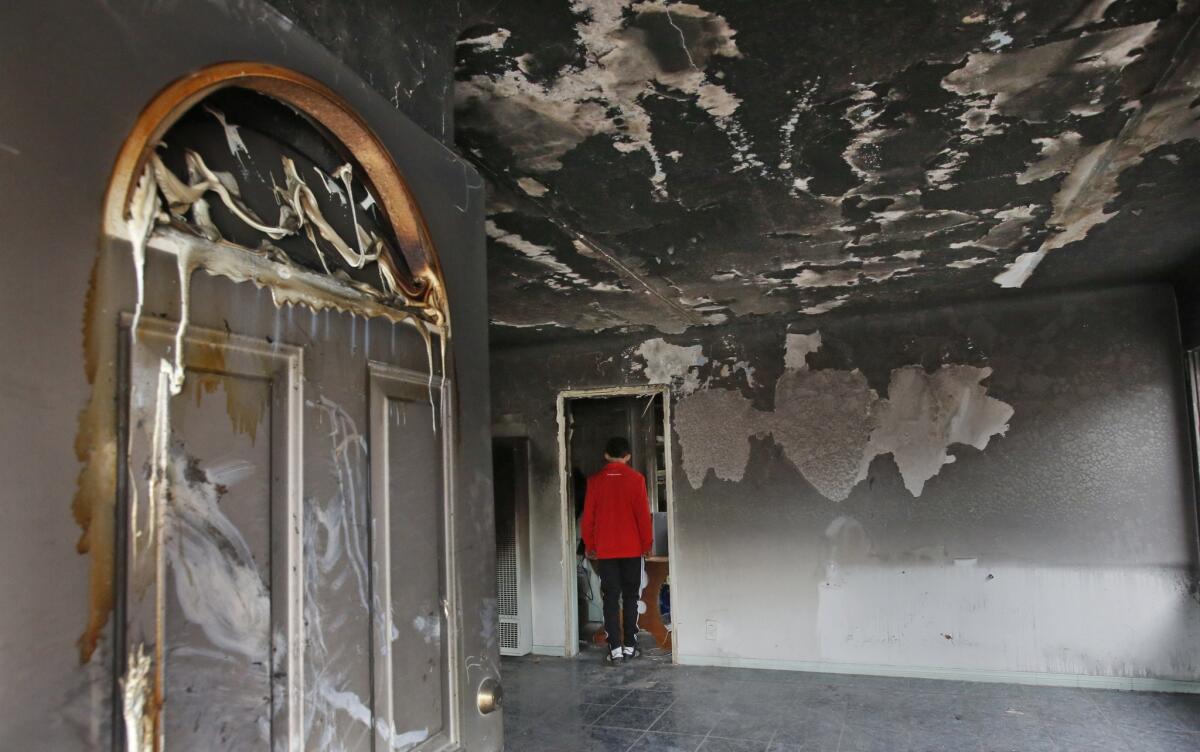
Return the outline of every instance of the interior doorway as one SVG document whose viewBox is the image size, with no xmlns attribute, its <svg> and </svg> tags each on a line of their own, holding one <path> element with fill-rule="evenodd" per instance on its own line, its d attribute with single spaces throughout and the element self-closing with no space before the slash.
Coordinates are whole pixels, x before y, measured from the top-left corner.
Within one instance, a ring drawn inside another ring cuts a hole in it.
<svg viewBox="0 0 1200 752">
<path fill-rule="evenodd" d="M 655 537 L 652 555 L 645 560 L 639 618 L 643 642 L 649 633 L 655 648 L 673 654 L 670 563 L 673 546 L 673 507 L 671 473 L 670 410 L 669 389 L 664 386 L 638 387 L 561 392 L 558 401 L 562 511 L 565 608 L 565 654 L 570 657 L 603 643 L 603 615 L 599 579 L 584 553 L 578 534 L 588 477 L 603 469 L 604 444 L 615 435 L 627 438 L 631 446 L 631 466 L 645 476 Z"/>
</svg>

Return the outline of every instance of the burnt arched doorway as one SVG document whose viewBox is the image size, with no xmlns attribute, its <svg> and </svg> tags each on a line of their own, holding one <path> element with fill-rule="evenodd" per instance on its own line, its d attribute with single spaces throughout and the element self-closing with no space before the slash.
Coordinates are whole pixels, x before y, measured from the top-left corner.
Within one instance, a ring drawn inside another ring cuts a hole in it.
<svg viewBox="0 0 1200 752">
<path fill-rule="evenodd" d="M 451 518 L 450 388 L 446 367 L 451 322 L 437 256 L 411 191 L 380 141 L 331 90 L 294 72 L 257 64 L 221 64 L 172 83 L 143 111 L 118 157 L 105 202 L 102 246 L 94 271 L 85 332 L 92 399 L 81 418 L 77 448 L 84 463 L 75 510 L 92 563 L 92 611 L 80 648 L 86 661 L 100 641 L 111 638 L 117 735 L 129 749 L 286 748 L 373 743 L 389 748 L 440 749 L 457 741 L 459 664 Z"/>
</svg>

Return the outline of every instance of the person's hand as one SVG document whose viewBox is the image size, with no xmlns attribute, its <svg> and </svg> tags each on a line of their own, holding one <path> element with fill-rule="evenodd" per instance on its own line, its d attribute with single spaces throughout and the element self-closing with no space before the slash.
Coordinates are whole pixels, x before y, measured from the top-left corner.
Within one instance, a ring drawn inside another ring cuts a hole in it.
<svg viewBox="0 0 1200 752">
<path fill-rule="evenodd" d="M 652 555 L 652 551 L 650 550 L 646 550 L 643 554 L 643 558 L 649 559 Z"/>
<path fill-rule="evenodd" d="M 592 550 L 587 550 L 586 555 L 587 559 L 595 561 L 597 559 L 597 555 L 596 551 Z"/>
</svg>

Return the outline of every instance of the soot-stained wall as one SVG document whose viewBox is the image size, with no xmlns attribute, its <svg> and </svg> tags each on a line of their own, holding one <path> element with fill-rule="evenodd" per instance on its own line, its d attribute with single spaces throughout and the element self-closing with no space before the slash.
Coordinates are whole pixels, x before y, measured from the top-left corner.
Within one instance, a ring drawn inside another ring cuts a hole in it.
<svg viewBox="0 0 1200 752">
<path fill-rule="evenodd" d="M 817 323 L 716 328 L 694 336 L 594 338 L 499 350 L 492 354 L 495 421 L 525 425 L 531 438 L 534 644 L 548 648 L 564 643 L 555 395 L 561 389 L 671 381 L 673 387 L 675 547 L 672 566 L 676 651 L 682 661 L 872 671 L 994 672 L 1182 680 L 1200 680 L 1200 663 L 1192 648 L 1200 634 L 1200 606 L 1195 598 L 1196 525 L 1177 319 L 1169 289 L 1140 287 L 902 313 L 823 318 Z"/>
<path fill-rule="evenodd" d="M 446 142 L 453 137 L 452 110 L 454 47 L 461 17 L 461 3 L 342 2 L 338 0 L 299 1 L 295 0 L 267 0 L 276 8 L 340 59 L 372 87 L 432 136 Z"/>
<path fill-rule="evenodd" d="M 447 144 L 454 139 L 454 71 L 457 51 L 462 44 L 458 37 L 472 38 L 477 16 L 500 4 L 495 0 L 457 0 L 453 2 L 395 2 L 391 0 L 265 0 L 338 58 L 394 106 L 429 134 Z"/>
</svg>

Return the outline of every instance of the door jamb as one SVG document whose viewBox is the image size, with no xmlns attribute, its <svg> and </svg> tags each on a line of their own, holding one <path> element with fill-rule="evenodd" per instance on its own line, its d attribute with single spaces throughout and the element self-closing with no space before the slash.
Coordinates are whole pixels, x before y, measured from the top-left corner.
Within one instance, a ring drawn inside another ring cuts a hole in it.
<svg viewBox="0 0 1200 752">
<path fill-rule="evenodd" d="M 673 439 L 671 429 L 671 393 L 669 384 L 649 384 L 634 386 L 559 390 L 556 400 L 560 510 L 560 530 L 564 618 L 565 626 L 563 656 L 571 659 L 579 653 L 576 563 L 576 536 L 574 522 L 574 512 L 571 507 L 568 490 L 570 471 L 568 466 L 569 444 L 567 436 L 567 402 L 571 400 L 634 396 L 661 396 L 663 403 L 664 469 L 666 473 L 666 493 L 668 557 L 671 562 L 677 562 L 678 543 L 676 534 L 673 471 Z M 678 587 L 678 573 L 672 572 L 672 663 L 678 663 Z"/>
</svg>

